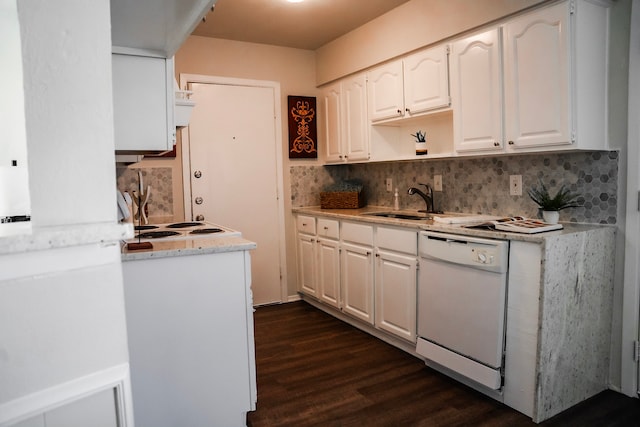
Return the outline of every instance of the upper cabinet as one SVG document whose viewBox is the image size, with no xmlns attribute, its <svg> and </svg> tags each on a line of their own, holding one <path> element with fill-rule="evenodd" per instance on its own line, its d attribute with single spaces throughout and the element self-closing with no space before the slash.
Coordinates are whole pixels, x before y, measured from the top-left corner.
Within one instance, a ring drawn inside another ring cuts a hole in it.
<svg viewBox="0 0 640 427">
<path fill-rule="evenodd" d="M 186 125 L 182 114 L 175 115 L 176 102 L 180 113 L 191 108 L 194 103 L 184 99 L 176 99 L 173 56 L 200 21 L 212 7 L 216 0 L 111 0 L 113 97 L 114 107 L 115 149 L 119 152 L 158 152 L 172 150 L 175 143 L 176 127 Z"/>
<path fill-rule="evenodd" d="M 571 0 L 540 9 L 508 21 L 501 27 L 454 42 L 452 49 L 452 75 L 451 79 L 454 117 L 454 145 L 457 153 L 478 152 L 524 152 L 569 149 L 603 150 L 607 148 L 607 75 L 608 9 L 600 3 L 578 0 Z"/>
<path fill-rule="evenodd" d="M 174 106 L 175 99 L 173 59 L 135 55 L 112 53 L 114 127 L 115 149 L 120 152 L 129 151 L 150 152 L 171 150 L 175 142 Z"/>
<path fill-rule="evenodd" d="M 471 36 L 453 43 L 451 50 L 451 86 L 452 104 L 454 112 L 453 119 L 455 147 L 457 151 L 490 150 L 499 151 L 503 149 L 503 129 L 502 72 L 502 59 L 501 30 L 496 28 L 483 33 Z"/>
<path fill-rule="evenodd" d="M 183 43 L 192 32 L 200 21 L 218 0 L 111 0 L 112 44 L 114 46 L 148 50 L 149 51 L 166 58 L 172 58 Z"/>
<path fill-rule="evenodd" d="M 429 111 L 448 107 L 450 103 L 449 93 L 448 56 L 448 45 L 442 45 L 432 48 L 426 49 L 403 58 L 375 68 L 368 72 L 369 119 L 373 122 L 402 119 L 424 114 Z"/>
<path fill-rule="evenodd" d="M 324 123 L 324 129 L 326 148 L 326 162 L 334 163 L 369 160 L 369 129 L 367 115 L 366 75 L 362 73 L 357 75 L 351 76 L 334 83 L 324 88 L 322 92 L 323 110 L 325 118 Z"/>
</svg>

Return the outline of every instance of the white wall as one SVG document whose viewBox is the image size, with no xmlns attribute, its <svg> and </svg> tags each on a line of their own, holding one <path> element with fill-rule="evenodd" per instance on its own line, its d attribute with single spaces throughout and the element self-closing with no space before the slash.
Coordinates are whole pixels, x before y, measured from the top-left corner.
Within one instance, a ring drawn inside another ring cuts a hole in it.
<svg viewBox="0 0 640 427">
<path fill-rule="evenodd" d="M 26 0 L 18 2 L 21 25 L 25 94 L 25 107 L 32 218 L 34 226 L 46 226 L 116 220 L 114 155 L 110 49 L 111 43 L 109 2 L 105 0 L 87 2 L 68 0 L 52 2 L 44 0 Z"/>
<path fill-rule="evenodd" d="M 116 237 L 110 232 L 101 236 L 102 227 L 116 230 L 116 210 L 111 73 L 111 46 L 109 0 L 79 1 L 18 0 L 18 8 L 21 31 L 25 94 L 25 113 L 33 228 L 32 236 L 17 241 L 22 243 L 12 246 L 12 240 L 0 241 L 0 294 L 0 425 L 9 407 L 19 413 L 39 410 L 32 405 L 45 404 L 39 392 L 60 386 L 128 362 L 120 257 Z M 30 244 L 41 240 L 45 236 L 43 247 Z M 57 238 L 46 242 L 53 233 Z M 82 240 L 94 242 L 84 245 Z"/>
</svg>

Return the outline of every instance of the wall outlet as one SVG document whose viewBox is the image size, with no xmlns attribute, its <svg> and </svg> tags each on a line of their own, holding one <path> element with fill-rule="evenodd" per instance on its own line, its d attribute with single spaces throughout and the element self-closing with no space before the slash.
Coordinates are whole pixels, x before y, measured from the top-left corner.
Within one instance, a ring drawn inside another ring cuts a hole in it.
<svg viewBox="0 0 640 427">
<path fill-rule="evenodd" d="M 443 191 L 442 186 L 442 175 L 434 175 L 433 180 L 434 191 Z"/>
<path fill-rule="evenodd" d="M 385 183 L 387 192 L 391 192 L 392 190 L 392 178 L 386 178 Z"/>
<path fill-rule="evenodd" d="M 515 196 L 522 196 L 522 175 L 510 175 L 510 195 Z"/>
</svg>

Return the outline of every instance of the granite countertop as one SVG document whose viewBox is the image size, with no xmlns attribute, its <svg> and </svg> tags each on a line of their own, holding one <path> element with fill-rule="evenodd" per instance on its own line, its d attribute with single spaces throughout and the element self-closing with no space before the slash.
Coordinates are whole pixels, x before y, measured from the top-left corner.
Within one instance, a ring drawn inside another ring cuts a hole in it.
<svg viewBox="0 0 640 427">
<path fill-rule="evenodd" d="M 14 227 L 5 227 L 0 234 L 0 255 L 20 253 L 100 243 L 109 243 L 116 242 L 133 237 L 133 228 L 132 224 L 111 222 L 66 225 L 62 226 L 35 227 L 29 222 L 6 224 Z"/>
<path fill-rule="evenodd" d="M 306 214 L 346 220 L 356 220 L 360 222 L 398 226 L 421 230 L 436 231 L 462 235 L 496 239 L 525 241 L 539 243 L 543 243 L 547 238 L 593 230 L 605 227 L 614 227 L 610 225 L 590 224 L 562 223 L 564 229 L 531 234 L 467 228 L 459 224 L 448 224 L 436 222 L 432 220 L 410 220 L 370 216 L 365 214 L 376 212 L 388 212 L 394 210 L 388 207 L 370 206 L 358 209 L 323 209 L 318 206 L 311 207 L 292 207 L 292 213 Z M 397 211 L 403 212 L 416 214 L 414 211 Z"/>
<path fill-rule="evenodd" d="M 153 248 L 146 250 L 137 250 L 133 251 L 129 250 L 123 244 L 122 251 L 122 261 L 130 261 L 192 255 L 196 255 L 240 251 L 255 249 L 258 244 L 238 236 L 231 236 L 227 237 L 198 238 L 183 240 L 160 240 L 152 242 Z"/>
</svg>

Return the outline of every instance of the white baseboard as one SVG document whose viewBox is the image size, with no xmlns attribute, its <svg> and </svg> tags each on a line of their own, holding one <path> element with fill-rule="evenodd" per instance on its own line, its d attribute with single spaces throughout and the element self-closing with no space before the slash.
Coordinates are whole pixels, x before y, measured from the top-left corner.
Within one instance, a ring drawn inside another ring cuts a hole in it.
<svg viewBox="0 0 640 427">
<path fill-rule="evenodd" d="M 30 418 L 47 412 L 107 389 L 116 389 L 118 425 L 124 427 L 133 427 L 133 408 L 131 390 L 129 364 L 126 363 L 87 375 L 31 394 L 5 403 L 0 404 L 0 427 L 7 427 Z"/>
</svg>

